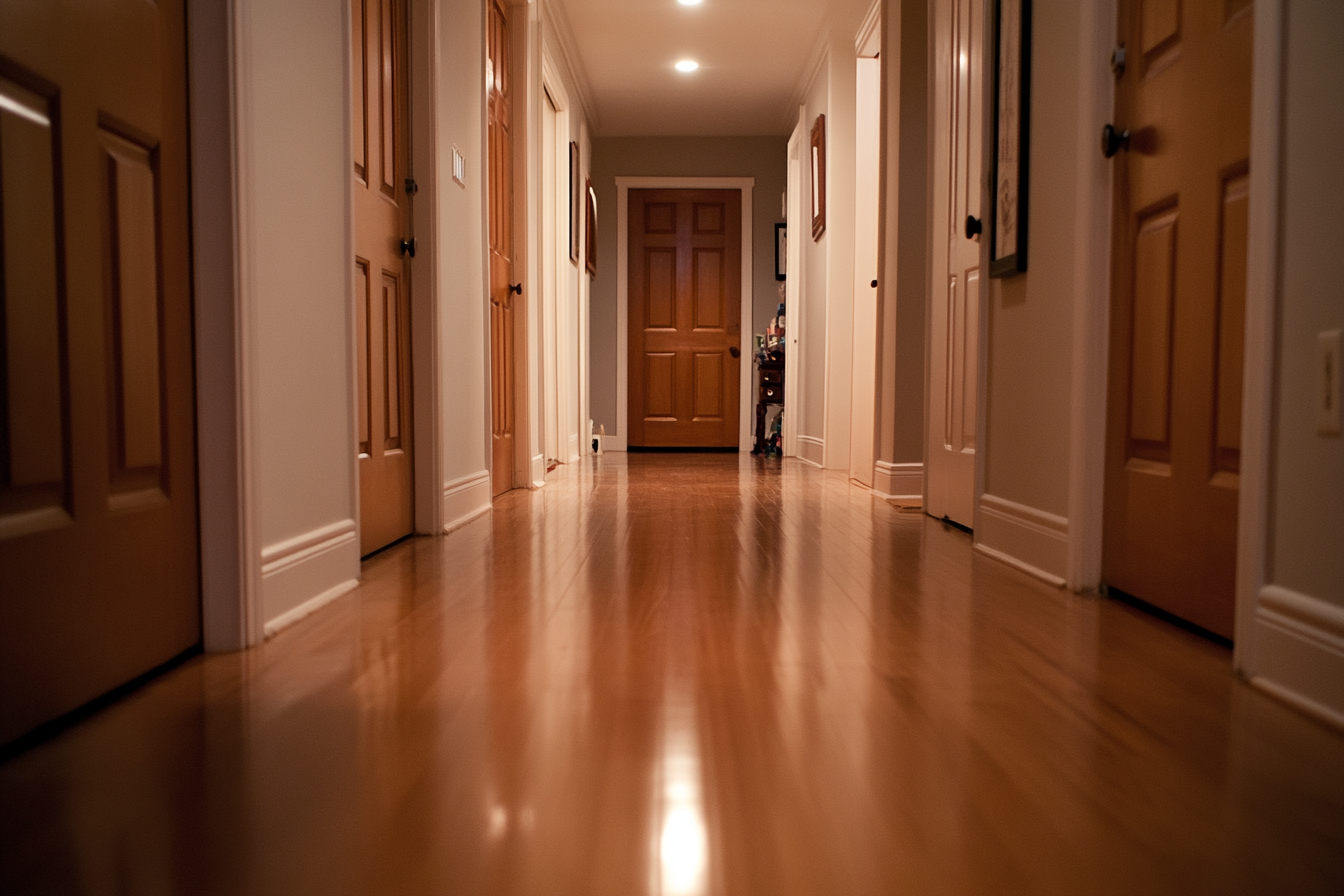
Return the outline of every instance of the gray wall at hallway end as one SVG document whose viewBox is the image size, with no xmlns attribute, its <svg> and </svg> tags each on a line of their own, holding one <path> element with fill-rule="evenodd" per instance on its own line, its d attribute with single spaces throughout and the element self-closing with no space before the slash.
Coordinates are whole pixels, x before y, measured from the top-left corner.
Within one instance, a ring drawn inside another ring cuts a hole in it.
<svg viewBox="0 0 1344 896">
<path fill-rule="evenodd" d="M 617 303 L 617 195 L 616 176 L 753 177 L 753 321 L 743 321 L 743 355 L 749 354 L 752 334 L 763 331 L 779 302 L 774 270 L 774 224 L 783 221 L 782 197 L 787 185 L 787 137 L 775 137 L 614 137 L 593 139 L 592 178 L 598 201 L 598 275 L 592 280 L 590 330 L 591 406 L 594 425 L 605 424 L 608 433 L 616 432 L 617 406 Z"/>
</svg>

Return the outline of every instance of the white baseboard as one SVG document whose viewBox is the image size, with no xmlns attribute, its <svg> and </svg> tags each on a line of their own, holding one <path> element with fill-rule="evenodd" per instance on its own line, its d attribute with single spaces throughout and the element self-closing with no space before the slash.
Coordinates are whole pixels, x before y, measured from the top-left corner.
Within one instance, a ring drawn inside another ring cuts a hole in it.
<svg viewBox="0 0 1344 896">
<path fill-rule="evenodd" d="M 988 494 L 983 494 L 980 500 L 975 530 L 975 550 L 1059 587 L 1064 586 L 1068 556 L 1068 519 Z"/>
<path fill-rule="evenodd" d="M 264 548 L 261 557 L 261 601 L 265 636 L 269 637 L 285 627 L 306 616 L 357 586 L 360 574 L 360 560 L 355 521 L 346 519 Z"/>
<path fill-rule="evenodd" d="M 444 531 L 449 532 L 469 522 L 487 511 L 491 508 L 491 476 L 489 471 L 481 471 L 445 483 L 443 490 L 443 507 Z"/>
<path fill-rule="evenodd" d="M 823 467 L 824 461 L 824 440 L 817 437 L 799 434 L 797 438 L 798 458 L 806 463 L 819 468 Z"/>
<path fill-rule="evenodd" d="M 924 492 L 924 463 L 892 463 L 878 461 L 874 464 L 872 493 L 882 499 L 909 501 L 922 501 Z"/>
<path fill-rule="evenodd" d="M 568 451 L 564 463 L 573 463 L 579 461 L 581 454 L 581 443 L 579 434 L 575 433 L 570 435 L 568 442 Z"/>
<path fill-rule="evenodd" d="M 547 471 L 547 460 L 545 454 L 543 453 L 534 456 L 531 460 L 530 469 L 530 487 L 534 489 L 539 489 L 545 487 L 545 478 Z"/>
<path fill-rule="evenodd" d="M 1338 727 L 1344 728 L 1344 609 L 1317 598 L 1274 585 L 1261 588 L 1255 617 L 1256 673 L 1251 679 L 1253 684 L 1297 707 Z"/>
</svg>

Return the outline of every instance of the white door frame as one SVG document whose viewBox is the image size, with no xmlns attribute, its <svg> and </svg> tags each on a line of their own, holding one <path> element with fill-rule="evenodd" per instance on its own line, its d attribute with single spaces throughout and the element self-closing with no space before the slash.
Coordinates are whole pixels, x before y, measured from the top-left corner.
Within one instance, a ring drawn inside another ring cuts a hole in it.
<svg viewBox="0 0 1344 896">
<path fill-rule="evenodd" d="M 802 164 L 801 147 L 805 139 L 804 110 L 800 105 L 797 123 L 788 144 L 786 259 L 786 303 L 784 407 L 786 411 L 782 431 L 782 455 L 795 458 L 798 454 L 798 423 L 800 416 L 798 379 L 801 370 L 799 353 L 800 339 L 803 322 L 801 291 L 804 258 L 803 245 L 805 224 L 802 220 Z"/>
<path fill-rule="evenodd" d="M 741 350 L 739 451 L 750 451 L 754 408 L 751 391 L 752 366 L 750 333 L 752 326 L 753 245 L 752 240 L 754 177 L 639 177 L 617 176 L 615 180 L 617 187 L 617 241 L 617 434 L 609 434 L 604 446 L 607 450 L 624 451 L 628 448 L 628 194 L 630 189 L 656 189 L 687 190 L 708 189 L 739 190 L 741 195 L 741 330 Z"/>
</svg>

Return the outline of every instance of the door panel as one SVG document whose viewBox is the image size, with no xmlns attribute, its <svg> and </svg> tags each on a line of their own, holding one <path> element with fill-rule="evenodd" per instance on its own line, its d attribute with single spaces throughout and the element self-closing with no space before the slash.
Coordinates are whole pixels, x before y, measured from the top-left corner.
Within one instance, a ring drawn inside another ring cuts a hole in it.
<svg viewBox="0 0 1344 896">
<path fill-rule="evenodd" d="M 966 217 L 980 217 L 982 71 L 984 44 L 982 4 L 973 0 L 940 0 L 935 7 L 937 37 L 934 109 L 935 170 L 934 217 L 937 229 L 933 241 L 935 288 L 931 304 L 929 406 L 926 484 L 926 512 L 968 526 L 973 525 L 979 344 L 980 272 L 979 243 L 965 237 Z"/>
<path fill-rule="evenodd" d="M 510 32 L 504 6 L 496 0 L 491 0 L 488 10 L 488 60 L 487 97 L 489 165 L 490 315 L 492 422 L 492 492 L 496 495 L 513 488 L 516 462 L 515 294 L 510 288 L 514 277 L 513 147 Z"/>
<path fill-rule="evenodd" d="M 412 533 L 414 525 L 410 387 L 408 265 L 402 255 L 400 242 L 409 231 L 409 198 L 405 193 L 407 125 L 404 0 L 353 0 L 355 113 L 361 116 L 354 129 L 356 148 L 352 185 L 355 222 L 355 310 L 357 350 L 358 431 L 361 553 L 366 555 Z"/>
<path fill-rule="evenodd" d="M 739 191 L 691 190 L 631 190 L 629 195 L 630 247 L 629 257 L 630 359 L 644 359 L 629 366 L 630 445 L 637 447 L 733 447 L 738 445 L 740 359 L 731 353 L 740 349 L 741 208 Z"/>
<path fill-rule="evenodd" d="M 0 377 L 0 744 L 139 676 L 200 642 L 188 187 L 185 27 L 181 2 L 106 2 L 93 15 L 78 4 L 31 4 L 0 0 Z"/>
<path fill-rule="evenodd" d="M 1235 557 L 1245 283 L 1252 20 L 1250 4 L 1208 0 L 1193 2 L 1124 0 L 1119 9 L 1119 40 L 1142 50 L 1117 83 L 1115 125 L 1132 133 L 1131 150 L 1115 157 L 1114 238 L 1103 571 L 1107 584 L 1229 638 L 1233 632 Z"/>
</svg>

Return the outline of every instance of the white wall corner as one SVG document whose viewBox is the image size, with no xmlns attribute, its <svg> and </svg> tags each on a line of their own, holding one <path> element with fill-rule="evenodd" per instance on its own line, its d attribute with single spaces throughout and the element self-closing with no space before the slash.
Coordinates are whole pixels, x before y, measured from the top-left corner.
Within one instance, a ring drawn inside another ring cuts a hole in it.
<svg viewBox="0 0 1344 896">
<path fill-rule="evenodd" d="M 906 501 L 922 501 L 924 492 L 924 463 L 891 463 L 879 460 L 874 464 L 872 493 L 879 498 Z"/>
<path fill-rule="evenodd" d="M 1283 0 L 1261 0 L 1255 7 L 1253 58 L 1248 230 L 1246 318 L 1243 370 L 1242 446 L 1238 522 L 1234 667 L 1252 680 L 1258 672 L 1259 601 L 1266 578 L 1266 558 L 1270 513 L 1270 489 L 1271 435 L 1274 411 L 1272 393 L 1278 313 L 1282 128 L 1283 36 Z"/>
<path fill-rule="evenodd" d="M 492 508 L 491 483 L 491 473 L 487 470 L 483 470 L 445 483 L 443 487 L 442 508 L 442 517 L 445 521 L 443 529 L 446 534 L 470 522 Z"/>
<path fill-rule="evenodd" d="M 1069 543 L 1069 523 L 1065 518 L 989 494 L 983 494 L 980 499 L 975 536 L 975 550 L 1058 587 L 1065 586 Z"/>
<path fill-rule="evenodd" d="M 360 574 L 360 559 L 355 521 L 347 518 L 267 547 L 261 552 L 261 602 L 263 610 L 265 636 L 269 637 L 357 586 Z"/>
<path fill-rule="evenodd" d="M 1249 679 L 1253 684 L 1287 702 L 1340 728 L 1344 728 L 1344 609 L 1320 599 L 1276 585 L 1267 585 L 1260 590 L 1255 617 L 1256 671 Z"/>
<path fill-rule="evenodd" d="M 824 439 L 813 436 L 799 434 L 797 438 L 798 458 L 804 462 L 819 468 L 823 468 L 825 459 L 825 444 Z"/>
</svg>

